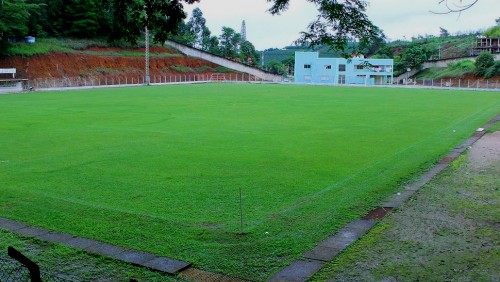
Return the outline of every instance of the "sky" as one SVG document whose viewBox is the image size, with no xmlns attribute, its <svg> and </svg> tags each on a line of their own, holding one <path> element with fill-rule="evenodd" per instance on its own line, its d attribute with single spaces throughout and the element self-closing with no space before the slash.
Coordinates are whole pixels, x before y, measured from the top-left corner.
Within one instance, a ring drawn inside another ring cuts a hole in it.
<svg viewBox="0 0 500 282">
<path fill-rule="evenodd" d="M 317 14 L 317 10 L 315 5 L 305 0 L 290 0 L 290 8 L 280 15 L 274 16 L 267 11 L 272 5 L 265 0 L 201 0 L 199 4 L 185 5 L 189 18 L 193 9 L 199 7 L 207 21 L 207 24 L 213 35 L 220 35 L 223 26 L 230 27 L 240 33 L 242 21 L 245 20 L 246 26 L 247 39 L 254 44 L 257 50 L 262 50 L 270 48 L 280 48 L 290 45 L 300 37 L 300 32 L 306 29 L 307 25 L 314 20 Z M 500 17 L 500 0 L 481 0 L 473 7 L 459 14 L 435 14 L 430 11 L 440 12 L 445 10 L 443 5 L 438 5 L 439 0 L 369 0 L 369 6 L 367 10 L 367 14 L 374 24 L 381 28 L 390 40 L 409 39 L 413 36 L 424 35 L 439 35 L 439 28 L 443 27 L 451 33 L 482 30 L 495 25 L 495 19 Z M 460 0 L 449 0 L 449 2 L 460 3 Z M 474 0 L 463 0 L 465 4 Z"/>
</svg>

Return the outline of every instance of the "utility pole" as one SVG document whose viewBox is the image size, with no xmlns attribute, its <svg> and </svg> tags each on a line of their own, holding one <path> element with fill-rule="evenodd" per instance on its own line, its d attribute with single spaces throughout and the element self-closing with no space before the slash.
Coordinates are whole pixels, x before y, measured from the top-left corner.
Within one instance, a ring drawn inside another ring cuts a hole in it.
<svg viewBox="0 0 500 282">
<path fill-rule="evenodd" d="M 146 85 L 150 85 L 149 63 L 149 32 L 147 26 L 145 28 L 145 81 Z"/>
<path fill-rule="evenodd" d="M 144 5 L 145 21 L 146 25 L 145 23 L 145 83 L 146 85 L 150 85 L 149 65 L 149 37 L 148 22 L 148 18 L 146 6 L 146 2 Z"/>
</svg>

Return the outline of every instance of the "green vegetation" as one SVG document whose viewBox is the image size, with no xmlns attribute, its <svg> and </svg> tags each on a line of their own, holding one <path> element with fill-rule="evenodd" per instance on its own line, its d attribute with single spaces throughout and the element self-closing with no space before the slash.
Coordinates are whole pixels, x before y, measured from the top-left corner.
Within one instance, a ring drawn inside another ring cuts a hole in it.
<svg viewBox="0 0 500 282">
<path fill-rule="evenodd" d="M 5 138 L 0 138 L 0 197 L 0 216 L 23 221 L 31 224 L 192 262 L 197 267 L 254 280 L 264 280 L 276 270 L 292 261 L 344 224 L 363 215 L 396 189 L 398 185 L 435 162 L 498 112 L 500 99 L 497 93 L 482 92 L 320 87 L 277 85 L 204 84 L 187 86 L 145 87 L 50 93 L 0 96 L 0 130 Z M 240 234 L 239 189 L 243 192 L 243 235 Z"/>
<path fill-rule="evenodd" d="M 473 74 L 475 71 L 475 67 L 474 62 L 467 60 L 454 63 L 447 64 L 449 65 L 445 68 L 441 68 L 437 67 L 426 69 L 418 73 L 415 77 L 418 79 L 429 79 L 452 78 L 459 78 L 465 75 L 469 74 Z"/>
<path fill-rule="evenodd" d="M 491 53 L 487 52 L 483 52 L 476 58 L 475 65 L 475 73 L 479 75 L 484 76 L 485 75 L 487 70 L 494 65 L 494 57 Z"/>
<path fill-rule="evenodd" d="M 10 47 L 3 54 L 7 56 L 25 56 L 42 55 L 54 52 L 73 54 L 84 54 L 106 56 L 119 56 L 140 57 L 144 57 L 144 53 L 145 52 L 126 50 L 132 46 L 124 43 L 124 49 L 117 51 L 90 51 L 85 49 L 94 47 L 103 48 L 111 47 L 111 45 L 102 39 L 73 39 L 41 38 L 36 40 L 36 44 L 16 43 L 9 43 Z M 183 55 L 180 53 L 165 53 L 151 52 L 150 57 L 176 57 Z"/>
<path fill-rule="evenodd" d="M 483 34 L 484 35 L 491 38 L 500 38 L 500 26 L 497 25 L 497 26 L 492 27 L 486 30 Z"/>
</svg>

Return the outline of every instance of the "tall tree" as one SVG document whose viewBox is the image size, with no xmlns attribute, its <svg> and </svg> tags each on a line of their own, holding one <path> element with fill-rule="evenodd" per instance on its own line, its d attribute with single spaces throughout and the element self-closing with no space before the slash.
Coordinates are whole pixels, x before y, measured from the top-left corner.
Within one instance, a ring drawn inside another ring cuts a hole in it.
<svg viewBox="0 0 500 282">
<path fill-rule="evenodd" d="M 239 46 L 241 42 L 241 36 L 238 32 L 237 34 L 234 29 L 227 27 L 223 27 L 222 29 L 222 33 L 219 37 L 219 44 L 221 55 L 225 57 L 231 58 L 235 58 L 238 56 L 238 52 Z"/>
<path fill-rule="evenodd" d="M 401 62 L 406 68 L 419 69 L 420 69 L 424 62 L 427 61 L 430 55 L 430 51 L 423 47 L 417 45 L 413 45 L 406 49 L 401 56 Z"/>
<path fill-rule="evenodd" d="M 99 29 L 98 16 L 99 15 L 96 3 L 98 1 L 92 0 L 67 0 L 64 13 L 65 17 L 66 35 L 78 37 L 83 38 L 89 38 L 95 36 Z"/>
<path fill-rule="evenodd" d="M 449 34 L 448 30 L 447 30 L 442 27 L 440 27 L 440 37 L 448 37 L 449 35 Z"/>
<path fill-rule="evenodd" d="M 249 41 L 245 41 L 241 43 L 240 48 L 240 57 L 243 62 L 245 62 L 249 63 L 253 65 L 257 64 L 259 60 L 259 56 L 255 49 L 254 45 L 250 42 Z"/>
<path fill-rule="evenodd" d="M 0 38 L 4 39 L 8 37 L 24 37 L 28 35 L 28 21 L 30 16 L 30 12 L 39 6 L 36 4 L 30 4 L 23 0 L 2 0 L 0 3 Z"/>
<path fill-rule="evenodd" d="M 313 3 L 318 7 L 319 14 L 316 19 L 308 26 L 306 31 L 302 32 L 300 37 L 297 43 L 303 43 L 308 42 L 312 45 L 327 45 L 332 47 L 341 51 L 346 51 L 346 47 L 349 42 L 355 40 L 361 42 L 360 49 L 363 49 L 366 45 L 380 36 L 380 31 L 368 18 L 366 14 L 367 1 L 359 0 L 307 0 Z M 269 11 L 273 14 L 279 14 L 283 12 L 288 8 L 290 0 L 266 0 L 274 4 Z"/>
<path fill-rule="evenodd" d="M 123 39 L 131 43 L 136 44 L 139 37 L 144 30 L 148 28 L 152 35 L 155 42 L 164 42 L 172 33 L 176 33 L 178 25 L 186 18 L 186 14 L 182 2 L 190 4 L 200 1 L 198 0 L 114 0 L 114 9 L 113 30 L 110 39 L 112 41 Z"/>
<path fill-rule="evenodd" d="M 193 46 L 197 48 L 202 48 L 204 35 L 208 29 L 206 26 L 206 20 L 203 16 L 202 12 L 199 8 L 195 8 L 192 13 L 192 15 L 189 21 L 188 20 L 188 25 L 190 28 L 191 33 L 195 35 L 195 40 Z"/>
</svg>

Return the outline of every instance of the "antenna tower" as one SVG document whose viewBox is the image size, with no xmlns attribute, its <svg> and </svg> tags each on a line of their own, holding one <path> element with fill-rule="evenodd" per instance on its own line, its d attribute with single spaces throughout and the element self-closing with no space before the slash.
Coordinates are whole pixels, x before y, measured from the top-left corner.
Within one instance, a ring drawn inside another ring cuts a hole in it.
<svg viewBox="0 0 500 282">
<path fill-rule="evenodd" d="M 247 40 L 246 31 L 246 24 L 244 19 L 242 22 L 241 30 L 241 34 L 242 40 L 243 42 Z"/>
</svg>

